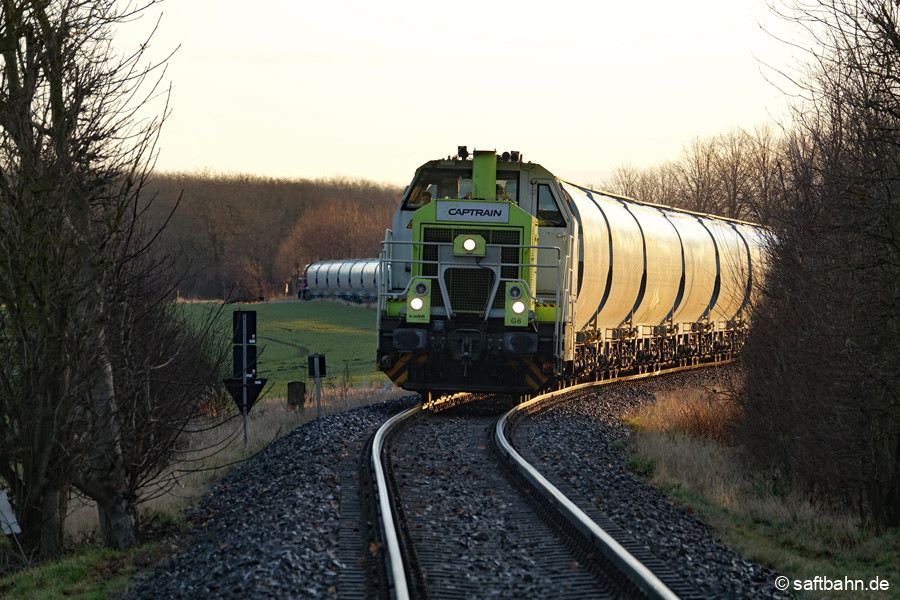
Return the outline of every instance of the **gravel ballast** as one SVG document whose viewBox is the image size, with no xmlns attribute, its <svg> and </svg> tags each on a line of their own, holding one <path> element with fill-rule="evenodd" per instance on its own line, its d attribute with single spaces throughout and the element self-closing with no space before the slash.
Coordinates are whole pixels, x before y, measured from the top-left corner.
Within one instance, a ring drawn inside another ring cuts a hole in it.
<svg viewBox="0 0 900 600">
<path fill-rule="evenodd" d="M 360 408 L 308 422 L 271 444 L 216 485 L 191 517 L 194 525 L 181 542 L 179 552 L 138 583 L 126 594 L 125 598 L 338 598 L 337 585 L 339 571 L 343 566 L 339 554 L 341 478 L 343 462 L 348 457 L 356 461 L 357 442 L 392 415 L 412 405 L 413 399 L 408 398 Z"/>
<path fill-rule="evenodd" d="M 708 372 L 704 374 L 686 374 L 658 382 L 650 380 L 634 385 L 603 387 L 583 399 L 565 403 L 524 421 L 517 433 L 518 444 L 528 443 L 522 455 L 543 473 L 552 473 L 566 483 L 601 514 L 611 520 L 649 552 L 710 598 L 791 598 L 774 587 L 777 573 L 744 559 L 719 541 L 714 530 L 691 514 L 673 505 L 667 496 L 642 481 L 626 467 L 627 453 L 623 448 L 631 432 L 619 419 L 627 410 L 654 401 L 653 391 L 661 387 L 672 388 L 687 385 L 710 385 L 715 374 Z"/>
<path fill-rule="evenodd" d="M 311 421 L 276 441 L 217 483 L 191 518 L 195 526 L 181 537 L 177 553 L 134 583 L 124 598 L 355 598 L 359 593 L 342 594 L 340 580 L 353 566 L 341 552 L 342 500 L 348 497 L 346 469 L 356 464 L 361 443 L 378 425 L 415 402 L 413 396 Z M 716 540 L 715 533 L 696 518 L 671 504 L 667 497 L 645 484 L 625 468 L 626 454 L 621 448 L 629 433 L 617 418 L 626 409 L 651 400 L 651 382 L 605 390 L 594 400 L 576 401 L 524 421 L 516 436 L 521 445 L 530 442 L 522 454 L 531 454 L 540 470 L 552 472 L 631 535 L 645 543 L 648 550 L 712 598 L 784 598 L 773 586 L 776 574 L 743 559 Z M 469 545 L 482 534 L 467 527 L 458 529 L 463 540 L 446 539 L 445 544 Z M 512 597 L 523 592 L 522 587 L 484 591 L 484 597 Z M 462 508 L 485 500 L 455 492 L 447 494 Z M 512 562 L 507 569 L 534 588 L 541 586 Z M 502 570 L 503 554 L 491 558 Z M 455 478 L 464 486 L 466 477 Z"/>
<path fill-rule="evenodd" d="M 465 414 L 467 407 L 458 407 L 449 411 L 417 420 L 392 443 L 393 470 L 403 502 L 409 535 L 424 573 L 424 581 L 430 600 L 452 600 L 462 598 L 549 598 L 556 596 L 598 599 L 613 597 L 557 538 L 550 527 L 535 514 L 531 505 L 510 482 L 491 447 L 490 434 L 497 419 L 509 407 L 498 410 L 494 416 Z"/>
</svg>

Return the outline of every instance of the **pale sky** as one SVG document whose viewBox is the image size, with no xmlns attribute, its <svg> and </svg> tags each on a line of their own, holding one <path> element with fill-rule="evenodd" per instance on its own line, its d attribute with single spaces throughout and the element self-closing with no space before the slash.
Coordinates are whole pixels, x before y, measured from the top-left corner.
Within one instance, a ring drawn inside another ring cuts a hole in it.
<svg viewBox="0 0 900 600">
<path fill-rule="evenodd" d="M 452 2 L 330 0 L 168 0 L 159 6 L 163 17 L 148 52 L 157 58 L 181 46 L 171 59 L 166 78 L 172 84 L 171 111 L 160 141 L 158 169 L 308 178 L 345 176 L 406 185 L 421 162 L 454 154 L 459 144 L 474 149 L 515 150 L 567 180 L 596 185 L 624 161 L 640 168 L 675 158 L 691 139 L 767 123 L 783 116 L 787 98 L 767 80 L 763 61 L 779 68 L 792 62 L 790 49 L 766 33 L 783 31 L 785 25 L 770 13 L 764 0 L 576 0 L 532 1 L 456 0 Z M 133 48 L 155 23 L 151 14 L 123 31 L 116 43 L 124 49 Z"/>
</svg>

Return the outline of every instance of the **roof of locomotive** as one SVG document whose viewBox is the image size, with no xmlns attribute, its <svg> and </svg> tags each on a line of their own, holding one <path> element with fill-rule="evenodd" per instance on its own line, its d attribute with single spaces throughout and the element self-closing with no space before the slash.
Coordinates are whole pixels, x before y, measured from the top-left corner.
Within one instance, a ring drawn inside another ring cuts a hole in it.
<svg viewBox="0 0 900 600">
<path fill-rule="evenodd" d="M 534 172 L 534 175 L 546 178 L 556 178 L 551 172 L 539 164 L 520 160 L 515 161 L 511 159 L 504 160 L 498 155 L 497 169 L 501 171 L 511 171 Z M 431 160 L 418 167 L 413 178 L 413 182 L 421 172 L 427 169 L 437 168 L 456 169 L 471 169 L 474 161 L 470 158 L 463 159 L 458 156 L 448 157 L 447 158 Z"/>
</svg>

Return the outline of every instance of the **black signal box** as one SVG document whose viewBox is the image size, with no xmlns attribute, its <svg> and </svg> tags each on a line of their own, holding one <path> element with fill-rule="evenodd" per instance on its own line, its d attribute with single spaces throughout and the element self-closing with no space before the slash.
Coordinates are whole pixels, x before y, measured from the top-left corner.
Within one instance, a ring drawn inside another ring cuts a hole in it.
<svg viewBox="0 0 900 600">
<path fill-rule="evenodd" d="M 246 376 L 253 378 L 256 374 L 257 348 L 256 343 L 256 311 L 242 311 L 238 310 L 233 312 L 233 365 L 232 374 L 234 378 L 240 378 L 244 373 L 244 359 L 247 366 Z M 246 357 L 244 353 L 246 348 Z M 244 343 L 246 339 L 246 347 Z"/>
<path fill-rule="evenodd" d="M 308 359 L 309 378 L 322 377 L 326 377 L 326 370 L 325 355 L 319 354 L 309 355 Z"/>
<path fill-rule="evenodd" d="M 232 373 L 234 378 L 240 378 L 243 372 L 243 345 L 235 345 L 233 348 L 233 368 Z M 247 374 L 250 377 L 254 377 L 256 372 L 257 352 L 257 346 L 248 344 L 246 348 Z"/>
<path fill-rule="evenodd" d="M 246 316 L 246 339 L 248 344 L 256 344 L 256 311 L 233 311 L 233 344 L 240 345 L 244 343 L 244 337 L 245 333 L 243 329 Z"/>
</svg>

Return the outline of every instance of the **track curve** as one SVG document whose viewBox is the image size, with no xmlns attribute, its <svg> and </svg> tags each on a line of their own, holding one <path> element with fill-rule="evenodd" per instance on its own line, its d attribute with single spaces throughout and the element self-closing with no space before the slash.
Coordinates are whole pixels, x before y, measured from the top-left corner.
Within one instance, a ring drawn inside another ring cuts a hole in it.
<svg viewBox="0 0 900 600">
<path fill-rule="evenodd" d="M 471 424 L 454 423 L 445 431 L 442 425 L 431 425 L 438 430 L 414 438 L 419 449 L 410 453 L 415 468 L 424 468 L 416 462 L 424 450 L 422 441 L 441 439 L 467 429 L 484 429 L 485 441 L 479 443 L 473 433 L 461 443 L 470 449 L 492 444 L 495 449 L 495 462 L 508 461 L 506 468 L 531 486 L 531 491 L 515 492 L 521 496 L 532 496 L 532 513 L 555 512 L 559 514 L 537 517 L 545 520 L 568 523 L 574 531 L 570 534 L 566 525 L 557 525 L 552 533 L 559 539 L 571 535 L 571 540 L 561 539 L 564 545 L 586 549 L 587 555 L 562 559 L 569 565 L 587 566 L 601 587 L 585 593 L 585 597 L 620 595 L 625 588 L 628 596 L 636 594 L 649 598 L 670 600 L 684 596 L 695 597 L 693 587 L 683 585 L 675 592 L 654 573 L 660 569 L 657 563 L 652 570 L 607 532 L 521 456 L 507 436 L 511 420 L 536 407 L 557 402 L 568 394 L 596 386 L 655 376 L 661 373 L 648 373 L 625 378 L 577 385 L 540 396 L 506 411 L 497 419 L 476 418 Z M 426 518 L 420 522 L 416 507 L 404 516 L 403 503 L 432 507 L 422 486 L 405 483 L 404 492 L 389 484 L 387 473 L 405 459 L 393 457 L 384 445 L 398 430 L 409 426 L 413 418 L 426 419 L 429 413 L 415 407 L 387 421 L 373 439 L 372 464 L 379 487 L 377 493 L 386 559 L 389 566 L 392 597 L 403 599 L 411 597 L 470 597 L 471 590 L 459 589 L 457 594 L 440 592 L 441 581 L 457 587 L 458 581 L 442 573 L 453 571 L 445 566 L 426 574 L 420 566 L 411 569 L 404 557 L 417 556 L 413 539 L 431 526 Z M 479 453 L 470 451 L 466 456 L 478 470 L 478 477 L 485 477 L 490 468 L 489 464 L 476 457 Z M 439 545 L 441 538 L 424 536 L 419 544 L 424 547 Z M 504 499 L 507 511 L 520 510 L 515 500 Z M 489 494 L 494 495 L 499 487 L 496 477 L 491 476 Z M 423 551 L 422 563 L 440 560 Z M 468 465 L 446 468 L 472 473 Z M 534 498 L 542 498 L 546 506 L 536 508 Z M 440 454 L 452 453 L 453 448 L 436 448 Z M 538 534 L 536 529 L 529 534 L 543 540 L 543 533 Z M 441 519 L 452 522 L 452 516 L 444 515 Z M 663 372 L 670 373 L 688 369 L 682 368 Z M 427 579 L 431 593 L 424 588 Z M 479 491 L 473 487 L 472 494 L 477 495 Z M 411 584 L 417 590 L 411 595 Z M 409 533 L 415 527 L 416 535 Z M 417 484 L 420 480 L 412 475 Z"/>
</svg>

